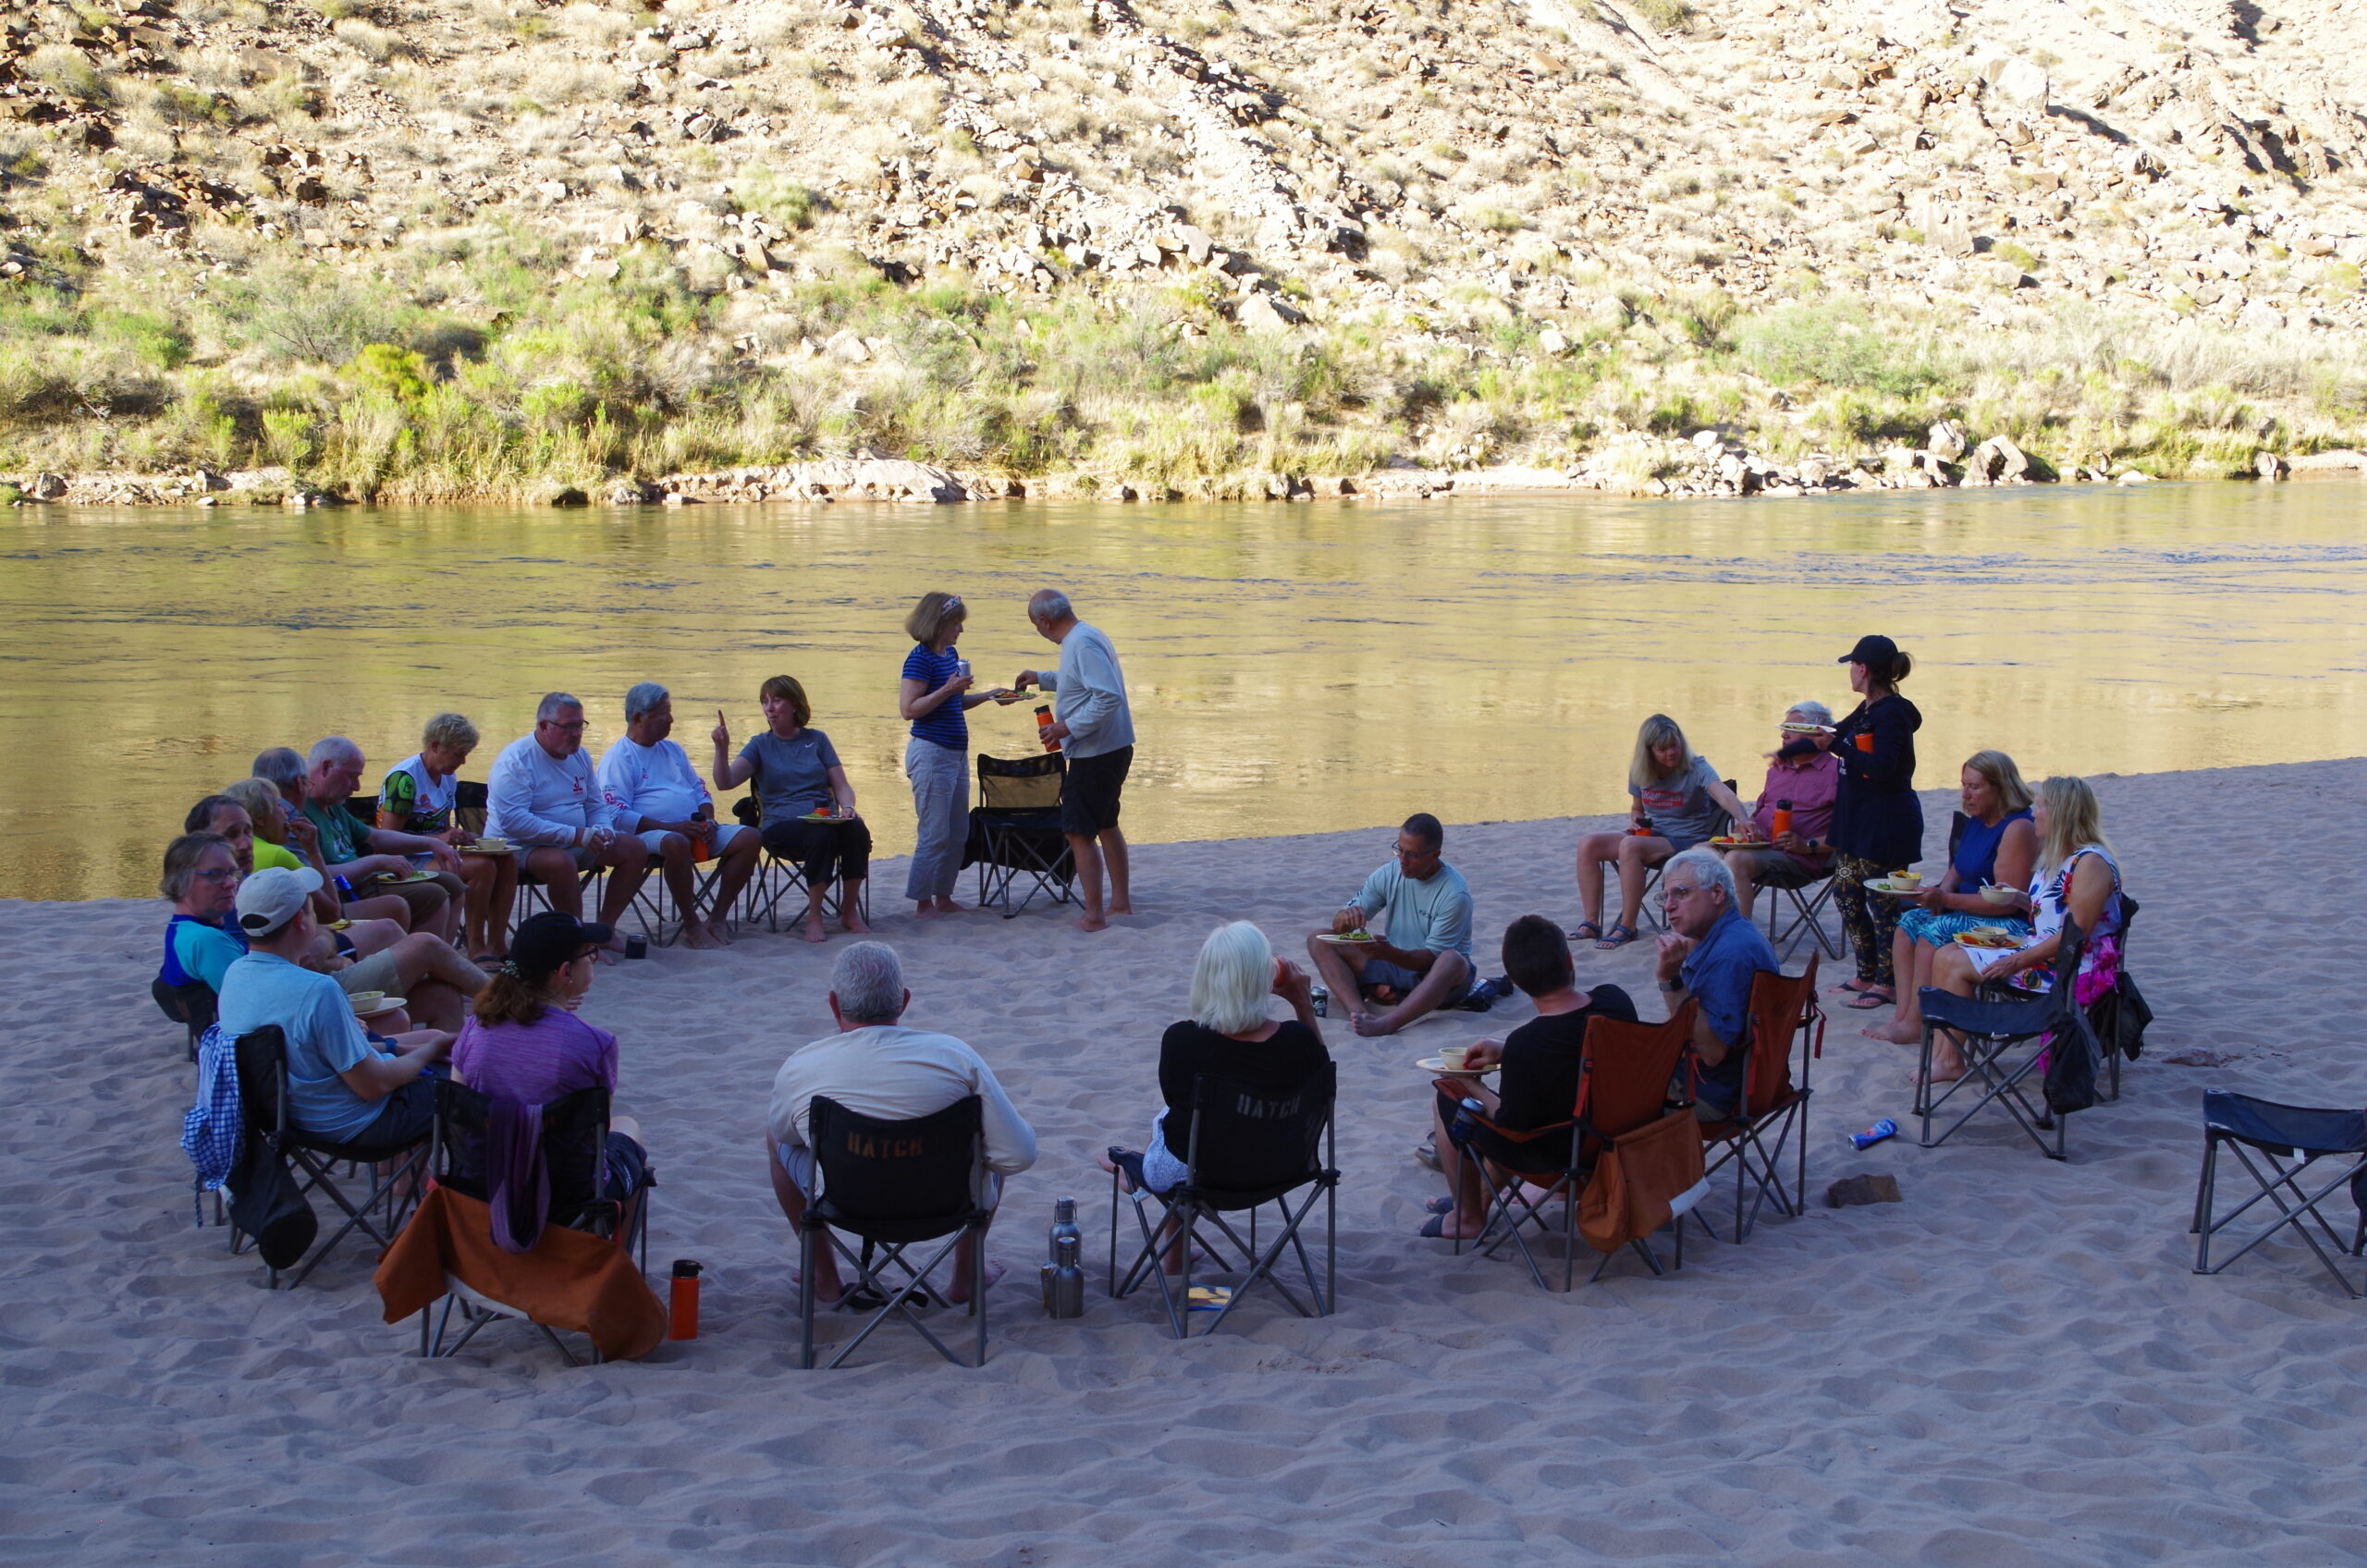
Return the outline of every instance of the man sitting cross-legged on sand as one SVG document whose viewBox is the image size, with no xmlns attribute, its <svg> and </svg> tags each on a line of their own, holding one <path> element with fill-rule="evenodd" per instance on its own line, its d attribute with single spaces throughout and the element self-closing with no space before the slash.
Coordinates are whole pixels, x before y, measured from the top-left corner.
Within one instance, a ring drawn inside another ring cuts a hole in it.
<svg viewBox="0 0 2367 1568">
<path fill-rule="evenodd" d="M 832 969 L 828 1002 L 839 1032 L 792 1052 L 777 1073 L 770 1104 L 766 1153 L 775 1195 L 791 1226 L 802 1231 L 807 1206 L 816 1195 L 819 1169 L 810 1143 L 812 1101 L 823 1095 L 858 1115 L 904 1121 L 926 1116 L 975 1094 L 981 1100 L 987 1189 L 977 1196 L 988 1209 L 996 1206 L 1004 1178 L 1028 1169 L 1037 1158 L 1035 1132 L 1016 1111 L 989 1069 L 968 1045 L 950 1035 L 903 1026 L 898 1022 L 911 1000 L 895 950 L 881 942 L 860 941 L 842 950 Z M 816 1236 L 814 1287 L 816 1301 L 835 1304 L 844 1293 L 834 1254 L 826 1236 Z M 967 1303 L 981 1264 L 974 1242 L 959 1248 L 949 1300 Z M 990 1286 L 1000 1270 L 989 1268 L 984 1280 Z"/>
<path fill-rule="evenodd" d="M 1335 914 L 1329 932 L 1309 937 L 1308 952 L 1332 992 L 1347 1000 L 1355 1033 L 1371 1037 L 1391 1035 L 1436 1009 L 1462 1003 L 1470 989 L 1472 900 L 1464 877 L 1442 861 L 1443 828 L 1436 816 L 1421 812 L 1408 818 L 1397 834 L 1395 860 L 1373 872 L 1355 900 Z M 1367 929 L 1377 915 L 1385 917 L 1371 941 L 1343 945 L 1325 940 Z M 1380 1003 L 1385 1011 L 1367 1012 L 1367 1003 Z"/>
<path fill-rule="evenodd" d="M 1466 1170 L 1461 1175 L 1461 1208 L 1455 1207 L 1456 1152 L 1447 1133 L 1461 1097 L 1478 1097 L 1492 1123 L 1511 1133 L 1554 1127 L 1574 1119 L 1583 1045 L 1589 1021 L 1598 1014 L 1634 1023 L 1637 1010 L 1625 990 L 1607 984 L 1584 992 L 1576 988 L 1573 954 L 1559 924 L 1530 913 L 1515 920 L 1503 934 L 1501 957 L 1508 978 L 1533 1001 L 1539 1015 L 1499 1040 L 1482 1038 L 1469 1047 L 1463 1065 L 1472 1069 L 1501 1066 L 1498 1087 L 1491 1092 L 1478 1078 L 1438 1080 L 1431 1147 L 1449 1185 L 1449 1195 L 1435 1201 L 1419 1234 L 1428 1237 L 1476 1239 L 1486 1221 L 1488 1187 Z M 1520 1145 L 1517 1166 L 1532 1175 L 1564 1170 L 1571 1153 L 1569 1130 L 1558 1128 Z M 1487 1182 L 1499 1185 L 1510 1176 L 1490 1163 Z"/>
<path fill-rule="evenodd" d="M 657 682 L 634 684 L 624 699 L 627 731 L 601 756 L 597 779 L 621 829 L 637 835 L 650 854 L 658 859 L 688 948 L 717 948 L 730 943 L 725 921 L 756 866 L 760 835 L 742 825 L 715 821 L 712 797 L 681 744 L 669 739 L 674 721 L 669 692 Z M 695 871 L 699 860 L 719 857 L 720 873 L 708 913 L 703 919 L 696 905 Z"/>
<path fill-rule="evenodd" d="M 623 938 L 616 932 L 618 919 L 630 905 L 647 872 L 648 849 L 640 838 L 617 829 L 617 810 L 605 800 L 591 760 L 582 750 L 585 721 L 582 703 L 566 692 L 550 692 L 538 704 L 534 730 L 504 747 L 489 774 L 487 833 L 524 850 L 523 868 L 543 884 L 554 909 L 582 917 L 581 876 L 604 866 L 611 869 L 597 922 L 611 932 L 601 950 L 611 955 L 623 950 Z"/>
<path fill-rule="evenodd" d="M 293 1127 L 337 1142 L 403 1146 L 425 1137 L 433 1125 L 435 1096 L 425 1070 L 444 1059 L 455 1036 L 438 1029 L 413 1030 L 379 1042 L 368 1035 L 335 980 L 303 966 L 318 929 L 308 901 L 315 881 L 314 873 L 274 868 L 260 873 L 241 885 L 235 899 L 238 923 L 251 949 L 229 966 L 219 991 L 219 1026 L 233 1038 L 273 1024 L 284 1030 L 288 1077 L 288 1115 Z"/>
<path fill-rule="evenodd" d="M 1693 1041 L 1699 1068 L 1695 1110 L 1698 1120 L 1713 1122 L 1731 1117 L 1742 1097 L 1749 1022 L 1749 995 L 1757 973 L 1781 973 L 1778 958 L 1764 934 L 1743 916 L 1736 902 L 1732 876 L 1716 852 L 1699 847 L 1678 853 L 1666 863 L 1662 884 L 1671 932 L 1658 938 L 1656 976 L 1671 1016 L 1690 998 L 1699 1003 Z"/>
</svg>

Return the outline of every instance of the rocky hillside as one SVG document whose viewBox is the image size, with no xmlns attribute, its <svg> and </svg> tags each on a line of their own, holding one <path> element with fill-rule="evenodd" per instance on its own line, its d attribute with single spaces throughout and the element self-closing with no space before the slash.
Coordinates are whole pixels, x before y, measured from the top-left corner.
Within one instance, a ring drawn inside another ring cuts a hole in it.
<svg viewBox="0 0 2367 1568">
<path fill-rule="evenodd" d="M 150 0 L 13 7 L 0 50 L 0 470 L 31 494 L 72 498 L 837 494 L 1285 494 L 1495 482 L 1743 489 L 2128 472 L 2238 472 L 2367 437 L 2367 8 L 2337 0 L 1342 0 L 1336 5 L 1133 0 L 625 0 L 621 2 Z"/>
</svg>

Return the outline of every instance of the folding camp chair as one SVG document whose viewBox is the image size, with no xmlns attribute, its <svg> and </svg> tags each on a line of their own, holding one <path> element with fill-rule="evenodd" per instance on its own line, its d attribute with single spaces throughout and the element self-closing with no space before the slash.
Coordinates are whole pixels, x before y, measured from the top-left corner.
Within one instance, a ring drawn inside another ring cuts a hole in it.
<svg viewBox="0 0 2367 1568">
<path fill-rule="evenodd" d="M 818 1230 L 854 1277 L 845 1278 L 844 1305 L 877 1297 L 882 1302 L 828 1365 L 835 1369 L 891 1315 L 903 1321 L 956 1366 L 982 1366 L 987 1354 L 984 1239 L 994 1212 L 982 1205 L 986 1181 L 981 1101 L 974 1095 L 926 1117 L 894 1122 L 858 1115 L 825 1096 L 814 1096 L 810 1123 L 820 1191 L 808 1207 L 801 1233 L 801 1356 L 803 1368 L 815 1366 L 815 1247 Z M 967 1238 L 975 1238 L 977 1269 L 968 1310 L 975 1324 L 975 1359 L 967 1364 L 913 1311 L 950 1305 L 926 1279 Z M 942 1244 L 916 1266 L 905 1257 L 906 1250 L 942 1238 Z M 862 1239 L 859 1254 L 840 1238 L 849 1233 Z"/>
<path fill-rule="evenodd" d="M 542 1108 L 542 1178 L 548 1194 L 546 1225 L 582 1231 L 617 1243 L 646 1270 L 647 1224 L 654 1174 L 646 1176 L 637 1193 L 622 1202 L 601 1195 L 599 1175 L 610 1131 L 610 1096 L 607 1089 L 594 1086 L 573 1092 Z M 480 1201 L 493 1201 L 487 1161 L 494 1103 L 489 1097 L 463 1084 L 439 1080 L 430 1167 L 438 1184 Z M 488 1324 L 501 1318 L 529 1322 L 573 1366 L 583 1364 L 551 1327 L 448 1272 L 446 1299 L 440 1313 L 428 1308 L 421 1312 L 421 1356 L 455 1356 Z M 466 1327 L 447 1343 L 456 1312 Z M 589 1359 L 602 1360 L 595 1345 Z"/>
<path fill-rule="evenodd" d="M 1784 957 L 1797 948 L 1803 933 L 1812 937 L 1821 952 L 1837 960 L 1845 953 L 1841 934 L 1825 930 L 1822 918 L 1832 903 L 1835 888 L 1830 869 L 1805 887 L 1761 887 L 1759 893 L 1766 901 L 1766 925 L 1771 944 Z"/>
<path fill-rule="evenodd" d="M 300 1193 L 324 1192 L 345 1216 L 346 1221 L 291 1271 L 288 1288 L 294 1289 L 352 1231 L 358 1229 L 383 1247 L 390 1243 L 415 1201 L 432 1140 L 424 1135 L 407 1145 L 374 1145 L 338 1142 L 297 1130 L 289 1122 L 285 1035 L 276 1025 L 241 1035 L 234 1047 L 242 1112 L 248 1127 L 263 1129 L 268 1148 L 292 1165 Z M 350 1162 L 349 1181 L 366 1171 L 370 1186 L 358 1201 L 349 1197 L 331 1170 L 339 1161 Z M 267 1287 L 276 1290 L 281 1268 L 268 1267 Z M 394 1169 L 382 1174 L 376 1168 L 389 1162 Z"/>
<path fill-rule="evenodd" d="M 1457 1156 L 1453 1174 L 1457 1211 L 1465 1180 L 1488 1181 L 1483 1165 L 1492 1165 L 1511 1178 L 1494 1190 L 1476 1251 L 1493 1258 L 1508 1240 L 1516 1247 L 1539 1288 L 1551 1290 L 1524 1232 L 1532 1225 L 1548 1236 L 1555 1231 L 1546 1212 L 1557 1197 L 1563 1202 L 1564 1293 L 1574 1288 L 1578 1201 L 1608 1142 L 1650 1125 L 1666 1114 L 1671 1086 L 1688 1055 L 1698 1004 L 1689 999 L 1672 1019 L 1658 1024 L 1637 1023 L 1600 1015 L 1588 1020 L 1582 1046 L 1578 1088 L 1570 1121 L 1515 1132 L 1464 1107 L 1449 1125 Z M 1524 1150 L 1550 1133 L 1568 1134 L 1568 1157 L 1557 1165 L 1524 1156 Z M 1628 1245 L 1656 1277 L 1664 1272 L 1649 1242 L 1638 1238 Z M 1674 1265 L 1681 1269 L 1684 1231 L 1678 1218 Z M 1616 1250 L 1604 1254 L 1588 1280 L 1600 1280 Z"/>
<path fill-rule="evenodd" d="M 1920 1146 L 1936 1147 L 1987 1106 L 2001 1105 L 2049 1158 L 2064 1159 L 2067 1112 L 2030 1099 L 2024 1085 L 2034 1073 L 2042 1073 L 2052 1052 L 2086 1053 L 2092 1070 L 2096 1038 L 2073 997 L 2086 936 L 2067 918 L 2061 933 L 2052 988 L 2042 995 L 2017 994 L 2011 999 L 1964 997 L 1932 986 L 1919 991 L 1924 1023 L 1913 1114 L 1921 1119 Z M 1956 1033 L 1966 1072 L 1952 1084 L 1936 1084 L 1932 1076 L 1937 1032 L 1944 1027 Z M 1947 1103 L 1968 1090 L 1977 1097 L 1935 1138 L 1932 1125 Z M 2014 1061 L 2011 1053 L 2027 1048 L 2027 1054 Z"/>
<path fill-rule="evenodd" d="M 1066 764 L 1062 753 L 1052 753 L 1012 761 L 980 754 L 976 759 L 977 803 L 971 809 L 963 864 L 976 864 L 979 906 L 1000 901 L 1004 918 L 1014 918 L 1039 891 L 1048 894 L 1055 904 L 1073 901 L 1074 867 L 1071 850 L 1061 829 L 1059 804 Z M 1031 880 L 1029 892 L 1013 904 L 1011 891 L 1022 876 Z"/>
<path fill-rule="evenodd" d="M 764 919 L 769 930 L 779 930 L 782 906 L 794 895 L 801 899 L 808 895 L 808 885 L 802 867 L 797 862 L 776 855 L 769 846 L 759 847 L 759 865 L 743 894 L 748 920 Z M 753 793 L 733 802 L 733 815 L 741 824 L 762 835 L 762 803 Z M 825 889 L 823 909 L 828 919 L 843 919 L 843 899 L 838 884 Z M 871 913 L 871 879 L 867 876 L 859 887 L 858 910 L 867 923 Z"/>
<path fill-rule="evenodd" d="M 1797 978 L 1763 972 L 1755 976 L 1750 994 L 1743 1099 L 1733 1120 L 1700 1126 L 1703 1142 L 1721 1150 L 1705 1170 L 1705 1179 L 1714 1178 L 1729 1162 L 1735 1167 L 1734 1242 L 1745 1241 L 1770 1196 L 1787 1218 L 1804 1213 L 1811 1059 L 1821 1056 L 1825 1013 L 1817 1000 L 1818 955 L 1811 953 L 1806 972 Z M 1786 1195 L 1782 1168 L 1787 1149 L 1796 1138 L 1793 1192 Z M 1692 1211 L 1706 1232 L 1716 1234 L 1699 1207 Z M 1799 1047 L 1797 1077 L 1794 1076 L 1792 1059 L 1795 1043 Z"/>
<path fill-rule="evenodd" d="M 2291 1228 L 2349 1297 L 2361 1295 L 2305 1222 L 2312 1222 L 2336 1252 L 2359 1256 L 2367 1250 L 2367 1110 L 2297 1108 L 2229 1092 L 2205 1091 L 2203 1097 L 2205 1145 L 2191 1231 L 2199 1237 L 2194 1273 L 2216 1274 L 2282 1230 Z M 2222 1146 L 2232 1152 L 2261 1191 L 2225 1214 L 2214 1214 Z M 2276 1207 L 2278 1217 L 2214 1265 L 2210 1258 L 2212 1241 L 2264 1199 Z M 2358 1213 L 2349 1243 L 2345 1243 L 2319 1207 L 2345 1185 Z M 2320 1186 L 2305 1186 L 2302 1177 L 2326 1159 L 2341 1161 L 2340 1170 Z M 2266 1170 L 2253 1162 L 2256 1152 Z"/>
<path fill-rule="evenodd" d="M 2121 1067 L 2124 1060 L 2134 1061 L 2141 1049 L 2144 1031 L 2152 1020 L 2152 1011 L 2138 988 L 2128 968 L 2129 933 L 2139 909 L 2138 901 L 2124 893 L 2120 896 L 2119 965 L 2113 988 L 2089 1003 L 2088 1016 L 2105 1062 L 2108 1085 L 2103 1097 L 2111 1101 L 2119 1098 Z"/>
<path fill-rule="evenodd" d="M 662 857 L 652 851 L 647 873 L 629 909 L 650 941 L 659 946 L 670 946 L 681 938 L 681 923 L 666 876 Z M 702 902 L 710 901 L 723 871 L 723 859 L 718 855 L 692 864 L 693 899 Z M 715 913 L 736 929 L 739 908 L 749 901 L 748 888 L 753 888 L 756 880 L 754 876 L 731 907 Z"/>
<path fill-rule="evenodd" d="M 521 849 L 517 882 L 519 906 L 516 918 L 521 922 L 537 913 L 555 909 L 544 879 L 528 870 L 524 863 L 524 851 Z M 591 919 L 591 912 L 596 911 L 603 896 L 602 882 L 607 868 L 600 867 L 590 871 L 578 873 L 579 906 Z"/>
<path fill-rule="evenodd" d="M 176 986 L 168 984 L 160 976 L 152 983 L 152 995 L 167 1018 L 185 1028 L 190 1061 L 196 1061 L 198 1042 L 216 1019 L 217 998 L 212 987 L 198 980 Z"/>
<path fill-rule="evenodd" d="M 1257 1283 L 1266 1281 L 1303 1317 L 1323 1317 L 1336 1311 L 1336 1200 L 1338 1179 L 1332 1125 L 1337 1070 L 1330 1064 L 1294 1094 L 1275 1096 L 1211 1074 L 1195 1077 L 1186 1179 L 1162 1194 L 1135 1183 L 1129 1192 L 1113 1173 L 1109 1292 L 1123 1299 L 1148 1277 L 1157 1281 L 1175 1337 L 1190 1338 L 1193 1247 L 1201 1244 L 1220 1271 L 1239 1276 L 1206 1327 L 1211 1334 Z M 1118 1217 L 1122 1196 L 1132 1203 L 1143 1245 L 1122 1278 L 1117 1269 Z M 1319 1282 L 1300 1231 L 1318 1199 L 1323 1200 L 1325 1268 Z M 1275 1270 L 1286 1247 L 1294 1252 L 1307 1294 L 1305 1302 Z M 1262 1249 L 1257 1235 L 1259 1209 L 1273 1205 L 1278 1231 Z M 1177 1246 L 1184 1262 L 1180 1275 L 1171 1280 L 1160 1266 L 1160 1253 Z M 1245 1212 L 1248 1215 L 1246 1239 L 1225 1216 Z M 1227 1243 L 1242 1260 L 1235 1267 L 1222 1249 Z M 1160 1210 L 1154 1224 L 1148 1207 Z"/>
</svg>

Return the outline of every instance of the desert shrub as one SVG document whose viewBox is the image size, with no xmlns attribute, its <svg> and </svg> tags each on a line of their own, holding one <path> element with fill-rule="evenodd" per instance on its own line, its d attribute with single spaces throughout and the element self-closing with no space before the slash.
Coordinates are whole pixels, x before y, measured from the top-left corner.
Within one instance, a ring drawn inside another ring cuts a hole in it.
<svg viewBox="0 0 2367 1568">
<path fill-rule="evenodd" d="M 1943 367 L 1911 345 L 1912 337 L 1883 328 L 1860 309 L 1846 305 L 1800 304 L 1786 306 L 1748 318 L 1733 328 L 1732 336 L 1740 361 L 1754 373 L 1777 385 L 1797 387 L 1817 385 L 1909 398 L 1929 391 L 1944 378 Z"/>
</svg>

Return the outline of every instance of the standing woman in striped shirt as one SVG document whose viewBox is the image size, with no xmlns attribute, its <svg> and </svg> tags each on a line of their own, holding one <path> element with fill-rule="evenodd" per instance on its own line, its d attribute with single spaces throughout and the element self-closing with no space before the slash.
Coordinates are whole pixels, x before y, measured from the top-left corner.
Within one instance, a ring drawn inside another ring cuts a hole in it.
<svg viewBox="0 0 2367 1568">
<path fill-rule="evenodd" d="M 924 594 L 903 625 L 915 643 L 903 664 L 899 708 L 901 716 L 912 723 L 905 761 L 917 820 L 917 835 L 905 892 L 924 919 L 963 911 L 952 896 L 968 832 L 969 761 L 965 710 L 988 699 L 970 693 L 974 677 L 962 670 L 955 644 L 965 622 L 966 610 L 959 595 L 934 591 Z"/>
</svg>

